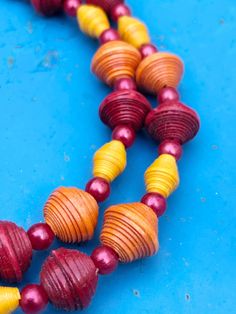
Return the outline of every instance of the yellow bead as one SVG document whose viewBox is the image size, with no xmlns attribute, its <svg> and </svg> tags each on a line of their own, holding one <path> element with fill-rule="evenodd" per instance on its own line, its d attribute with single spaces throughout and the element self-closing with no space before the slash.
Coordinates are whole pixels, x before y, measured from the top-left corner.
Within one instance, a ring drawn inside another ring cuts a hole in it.
<svg viewBox="0 0 236 314">
<path fill-rule="evenodd" d="M 179 177 L 177 165 L 175 158 L 171 155 L 167 154 L 163 154 L 158 157 L 150 167 L 146 170 L 145 174 L 145 178 L 146 188 L 148 192 L 155 192 L 160 194 L 166 198 L 176 189 L 179 183 Z"/>
<path fill-rule="evenodd" d="M 96 177 L 101 177 L 109 181 L 110 182 L 114 180 L 118 175 L 122 173 L 126 166 L 126 152 L 124 144 L 119 141 L 115 140 L 113 140 L 103 146 L 95 153 L 94 158 L 94 166 L 93 175 Z"/>
<path fill-rule="evenodd" d="M 139 48 L 144 44 L 146 44 L 150 42 L 150 38 L 146 26 L 142 22 L 135 18 L 127 16 L 123 16 L 119 18 L 118 23 L 118 30 L 120 35 L 122 39 L 137 48 Z"/>
<path fill-rule="evenodd" d="M 0 287 L 0 314 L 9 314 L 16 310 L 19 305 L 19 301 L 21 297 L 20 298 L 20 293 L 18 289 L 16 288 Z"/>
<path fill-rule="evenodd" d="M 99 38 L 99 37 L 102 33 L 104 31 L 110 27 L 110 26 L 106 13 L 99 7 L 94 6 L 90 5 L 81 5 L 77 10 L 77 19 L 82 32 L 86 33 L 87 34 L 92 37 Z"/>
</svg>

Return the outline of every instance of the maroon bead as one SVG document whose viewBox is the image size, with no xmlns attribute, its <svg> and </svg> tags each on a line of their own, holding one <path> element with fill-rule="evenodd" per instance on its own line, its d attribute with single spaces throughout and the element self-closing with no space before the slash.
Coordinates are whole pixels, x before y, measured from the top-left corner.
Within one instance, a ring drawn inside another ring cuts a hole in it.
<svg viewBox="0 0 236 314">
<path fill-rule="evenodd" d="M 103 178 L 99 177 L 95 177 L 88 182 L 86 186 L 86 192 L 87 192 L 93 196 L 96 200 L 98 202 L 102 202 L 106 200 L 109 197 L 110 193 L 110 183 L 106 180 Z"/>
<path fill-rule="evenodd" d="M 120 39 L 120 35 L 119 34 L 115 29 L 111 28 L 109 29 L 108 29 L 102 32 L 102 33 L 99 38 L 99 40 L 100 44 L 104 44 L 111 41 L 118 40 Z"/>
<path fill-rule="evenodd" d="M 33 250 L 45 250 L 49 248 L 53 242 L 55 237 L 55 236 L 50 226 L 45 223 L 37 223 L 39 224 L 34 224 L 28 231 L 27 233 L 31 242 Z"/>
<path fill-rule="evenodd" d="M 4 221 L 0 221 L 0 279 L 13 283 L 14 282 L 19 282 L 22 280 L 23 274 L 29 267 L 31 262 L 32 256 L 32 248 L 31 243 L 26 232 L 15 224 L 10 222 Z"/>
<path fill-rule="evenodd" d="M 158 218 L 159 217 L 164 214 L 164 213 L 166 209 L 166 199 L 161 195 L 157 193 L 146 193 L 148 194 L 144 195 L 141 201 L 144 204 L 148 206 L 153 209 L 153 210 L 156 214 Z"/>
<path fill-rule="evenodd" d="M 46 16 L 50 16 L 55 14 L 59 12 L 62 9 L 63 5 L 63 0 L 31 0 L 32 5 L 34 6 L 35 10 L 42 14 Z"/>
<path fill-rule="evenodd" d="M 97 247 L 92 253 L 91 257 L 95 265 L 98 269 L 100 274 L 104 275 L 112 273 L 117 267 L 118 266 L 119 258 L 119 257 L 115 251 L 109 247 L 105 246 L 99 246 L 101 247 Z"/>
<path fill-rule="evenodd" d="M 136 131 L 140 130 L 143 127 L 145 118 L 149 111 L 151 110 L 151 106 L 147 99 L 143 95 L 136 91 L 115 91 L 110 94 L 105 98 L 100 106 L 99 111 L 100 117 L 104 124 L 108 125 L 112 130 L 117 126 L 124 125 L 128 125 L 132 127 Z"/>
<path fill-rule="evenodd" d="M 64 7 L 64 12 L 69 16 L 74 17 L 76 16 L 78 7 L 81 5 L 81 0 L 64 0 L 63 9 Z"/>
<path fill-rule="evenodd" d="M 182 154 L 182 147 L 180 143 L 178 141 L 174 140 L 164 140 L 159 146 L 158 151 L 160 155 L 163 154 L 169 154 L 175 157 L 176 160 L 179 160 L 181 158 Z"/>
<path fill-rule="evenodd" d="M 131 11 L 127 5 L 120 3 L 122 4 L 118 4 L 111 9 L 111 17 L 113 21 L 117 22 L 120 17 L 125 16 L 129 16 L 131 15 Z"/>
<path fill-rule="evenodd" d="M 53 251 L 44 264 L 40 275 L 41 283 L 48 296 L 51 303 L 58 308 L 63 310 L 70 311 L 81 310 L 89 305 L 96 289 L 98 279 L 97 270 L 91 258 L 77 250 L 72 250 L 61 248 L 60 249 Z"/>
<path fill-rule="evenodd" d="M 114 89 L 115 91 L 128 90 L 136 90 L 137 88 L 136 84 L 133 78 L 125 77 L 126 78 L 121 78 L 116 80 L 114 84 Z"/>
<path fill-rule="evenodd" d="M 149 43 L 147 44 L 145 44 L 141 46 L 139 50 L 143 59 L 157 52 L 158 51 L 156 47 L 153 44 Z"/>
<path fill-rule="evenodd" d="M 124 2 L 124 0 L 85 0 L 86 4 L 90 4 L 94 5 L 99 6 L 108 13 L 109 13 L 113 6 L 114 7 L 116 5 Z"/>
<path fill-rule="evenodd" d="M 161 89 L 158 94 L 158 101 L 160 104 L 166 101 L 179 101 L 179 94 L 177 90 L 175 88 L 171 87 L 165 87 Z"/>
<path fill-rule="evenodd" d="M 112 139 L 115 140 L 121 141 L 125 146 L 127 148 L 129 148 L 134 143 L 136 136 L 136 134 L 133 128 L 127 125 L 120 125 L 122 126 L 117 126 L 113 131 L 112 135 Z"/>
<path fill-rule="evenodd" d="M 27 314 L 35 314 L 40 312 L 45 309 L 48 303 L 48 298 L 43 288 L 39 285 L 32 284 L 30 285 L 26 285 L 21 292 L 21 296 L 20 305 L 22 309 L 23 312 Z"/>
</svg>

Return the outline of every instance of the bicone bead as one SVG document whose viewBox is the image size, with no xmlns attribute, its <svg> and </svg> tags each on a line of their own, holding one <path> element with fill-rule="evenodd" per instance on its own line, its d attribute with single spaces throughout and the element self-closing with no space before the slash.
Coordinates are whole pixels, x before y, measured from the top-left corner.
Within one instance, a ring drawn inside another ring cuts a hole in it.
<svg viewBox="0 0 236 314">
<path fill-rule="evenodd" d="M 101 43 L 102 45 L 108 42 L 116 40 L 120 40 L 120 36 L 118 32 L 114 29 L 113 28 L 109 28 L 109 29 L 104 30 L 101 34 L 99 38 L 100 45 Z"/>
<path fill-rule="evenodd" d="M 34 224 L 28 231 L 27 233 L 31 242 L 33 250 L 46 250 L 50 247 L 54 240 L 55 235 L 49 225 L 48 225 L 44 223 L 37 223 L 39 224 Z"/>
<path fill-rule="evenodd" d="M 160 155 L 163 154 L 169 154 L 173 156 L 177 160 L 179 160 L 181 158 L 182 154 L 182 147 L 180 143 L 178 141 L 174 140 L 164 140 L 159 146 L 158 151 Z"/>
<path fill-rule="evenodd" d="M 160 104 L 166 101 L 179 101 L 179 94 L 177 90 L 175 88 L 171 87 L 165 87 L 161 89 L 158 94 L 158 103 Z"/>
<path fill-rule="evenodd" d="M 107 246 L 102 246 L 98 247 L 92 252 L 91 257 L 95 265 L 98 269 L 99 274 L 105 275 L 108 274 L 112 273 L 117 267 L 119 262 L 119 257 L 115 251 L 111 248 Z"/>
<path fill-rule="evenodd" d="M 51 16 L 57 13 L 62 9 L 63 5 L 63 0 L 50 0 L 52 1 L 44 0 L 31 0 L 31 2 L 34 7 L 36 11 L 46 16 Z"/>
<path fill-rule="evenodd" d="M 117 140 L 122 142 L 125 146 L 127 148 L 129 148 L 134 143 L 136 136 L 136 134 L 133 128 L 127 125 L 121 125 L 119 126 L 118 126 L 113 130 L 112 137 L 113 140 Z"/>
<path fill-rule="evenodd" d="M 88 4 L 93 4 L 91 5 L 99 6 L 105 11 L 108 13 L 110 12 L 112 8 L 118 4 L 122 3 L 125 1 L 123 0 L 86 0 L 85 2 Z"/>
<path fill-rule="evenodd" d="M 103 179 L 105 178 L 95 177 L 88 182 L 86 186 L 86 192 L 87 192 L 93 196 L 97 202 L 102 202 L 106 200 L 109 197 L 110 193 L 110 184 L 107 180 Z"/>
<path fill-rule="evenodd" d="M 63 9 L 64 7 L 64 12 L 69 16 L 74 17 L 76 16 L 78 7 L 81 5 L 81 0 L 64 0 Z"/>
<path fill-rule="evenodd" d="M 136 84 L 134 79 L 130 77 L 123 77 L 125 78 L 120 78 L 115 81 L 114 85 L 114 89 L 115 91 L 130 90 L 136 90 L 137 88 Z"/>
<path fill-rule="evenodd" d="M 110 14 L 113 21 L 117 22 L 119 19 L 120 18 L 124 16 L 129 16 L 131 15 L 131 11 L 129 7 L 126 5 L 122 3 L 120 4 L 118 4 L 112 7 Z"/>
<path fill-rule="evenodd" d="M 150 207 L 154 211 L 157 216 L 158 217 L 159 217 L 164 214 L 164 213 L 166 209 L 166 199 L 161 195 L 157 193 L 148 193 L 144 195 L 141 201 L 141 202 Z"/>
<path fill-rule="evenodd" d="M 21 296 L 20 305 L 23 312 L 27 314 L 37 314 L 45 309 L 48 303 L 48 298 L 46 293 L 43 288 L 39 285 L 32 284 L 30 285 L 26 285 L 21 292 Z"/>
<path fill-rule="evenodd" d="M 146 43 L 148 44 L 144 44 L 139 48 L 140 54 L 141 52 L 142 59 L 143 59 L 157 52 L 158 51 L 156 47 L 152 44 L 150 43 Z"/>
<path fill-rule="evenodd" d="M 20 293 L 18 288 L 6 287 L 0 287 L 0 314 L 8 314 L 12 313 L 18 308 L 20 299 L 21 298 Z"/>
</svg>

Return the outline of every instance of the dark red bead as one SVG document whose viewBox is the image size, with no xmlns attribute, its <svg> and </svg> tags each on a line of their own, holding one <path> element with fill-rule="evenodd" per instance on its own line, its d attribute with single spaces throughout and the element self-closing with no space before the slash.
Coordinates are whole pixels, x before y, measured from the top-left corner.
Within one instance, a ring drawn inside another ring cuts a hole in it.
<svg viewBox="0 0 236 314">
<path fill-rule="evenodd" d="M 35 250 L 45 250 L 49 248 L 53 242 L 55 237 L 55 236 L 50 226 L 45 223 L 37 223 L 39 224 L 34 224 L 27 232 L 32 245 L 32 248 Z"/>
<path fill-rule="evenodd" d="M 141 46 L 139 50 L 143 59 L 157 52 L 158 51 L 156 47 L 153 44 L 149 43 L 147 44 L 145 44 Z"/>
<path fill-rule="evenodd" d="M 158 218 L 159 217 L 164 214 L 164 213 L 166 209 L 166 199 L 161 195 L 157 193 L 146 193 L 148 194 L 144 195 L 141 201 L 143 203 L 153 209 L 153 210 L 156 214 Z"/>
<path fill-rule="evenodd" d="M 158 101 L 160 104 L 166 101 L 178 101 L 179 99 L 179 94 L 177 90 L 175 88 L 171 87 L 165 87 L 161 89 L 158 94 Z"/>
<path fill-rule="evenodd" d="M 81 5 L 81 0 L 64 0 L 63 9 L 64 7 L 64 12 L 69 16 L 74 17 L 76 16 L 78 7 Z"/>
<path fill-rule="evenodd" d="M 119 257 L 115 251 L 109 247 L 105 246 L 99 246 L 101 247 L 97 247 L 92 253 L 91 257 L 95 265 L 98 269 L 100 274 L 104 275 L 112 273 L 117 267 L 118 266 L 119 258 Z"/>
<path fill-rule="evenodd" d="M 60 12 L 63 6 L 63 0 L 31 0 L 32 5 L 34 6 L 35 10 L 42 14 L 46 16 L 50 16 Z"/>
<path fill-rule="evenodd" d="M 108 13 L 109 13 L 113 6 L 114 7 L 116 5 L 124 2 L 124 0 L 85 0 L 86 4 L 90 4 L 94 5 L 99 6 Z"/>
<path fill-rule="evenodd" d="M 23 312 L 27 314 L 35 314 L 40 312 L 45 309 L 48 303 L 48 298 L 44 290 L 41 286 L 33 284 L 25 286 L 21 292 L 21 296 L 20 305 L 22 309 Z"/>
<path fill-rule="evenodd" d="M 174 140 L 164 140 L 159 146 L 158 151 L 160 155 L 163 154 L 169 154 L 175 157 L 176 160 L 179 160 L 181 158 L 182 154 L 182 147 L 180 143 L 178 141 Z"/>
<path fill-rule="evenodd" d="M 120 3 L 122 4 L 118 4 L 111 9 L 111 17 L 113 21 L 117 22 L 120 17 L 125 16 L 129 16 L 131 15 L 131 11 L 129 7 L 127 5 Z"/>
<path fill-rule="evenodd" d="M 86 186 L 86 192 L 87 192 L 93 196 L 96 200 L 98 202 L 102 202 L 106 200 L 109 197 L 110 193 L 110 184 L 107 180 L 103 179 L 105 178 L 95 177 L 88 182 Z"/>
<path fill-rule="evenodd" d="M 99 38 L 99 40 L 100 44 L 104 44 L 111 41 L 118 40 L 120 39 L 120 35 L 119 34 L 115 29 L 111 28 L 109 29 L 108 29 L 102 32 L 102 33 Z"/>
<path fill-rule="evenodd" d="M 117 126 L 113 131 L 112 135 L 112 139 L 115 140 L 121 141 L 125 146 L 127 148 L 129 148 L 134 143 L 136 136 L 136 134 L 133 128 L 127 125 L 120 125 L 122 126 Z"/>
<path fill-rule="evenodd" d="M 136 90 L 137 88 L 136 84 L 133 78 L 125 77 L 126 78 L 121 78 L 116 80 L 114 85 L 114 89 L 115 91 L 128 90 Z"/>
</svg>

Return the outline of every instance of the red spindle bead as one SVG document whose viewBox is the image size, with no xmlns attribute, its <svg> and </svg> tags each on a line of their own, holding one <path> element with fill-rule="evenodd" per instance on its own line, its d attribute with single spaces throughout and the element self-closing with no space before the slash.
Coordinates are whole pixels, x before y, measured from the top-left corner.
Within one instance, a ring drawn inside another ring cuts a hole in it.
<svg viewBox="0 0 236 314">
<path fill-rule="evenodd" d="M 28 232 L 27 233 L 31 242 L 33 250 L 45 250 L 49 248 L 53 242 L 55 237 L 55 236 L 50 226 L 45 223 L 39 223 L 34 225 L 28 230 Z"/>
<path fill-rule="evenodd" d="M 169 154 L 175 157 L 176 160 L 179 160 L 181 158 L 182 154 L 182 147 L 180 143 L 178 141 L 174 140 L 164 140 L 159 146 L 158 151 L 160 155 L 163 154 Z"/>
<path fill-rule="evenodd" d="M 57 13 L 62 9 L 63 5 L 63 0 L 31 0 L 31 2 L 34 7 L 36 11 L 46 16 L 50 16 L 53 15 Z"/>
<path fill-rule="evenodd" d="M 39 285 L 38 285 L 33 284 L 25 286 L 21 292 L 21 296 L 20 305 L 23 312 L 27 314 L 36 314 L 44 310 L 48 303 L 48 298 L 43 288 Z"/>
<path fill-rule="evenodd" d="M 145 44 L 141 46 L 139 50 L 143 59 L 157 52 L 158 51 L 156 47 L 153 44 L 149 43 L 147 44 Z"/>
<path fill-rule="evenodd" d="M 120 3 L 122 4 L 118 4 L 114 6 L 113 7 L 111 10 L 111 17 L 113 21 L 117 22 L 120 17 L 125 16 L 129 16 L 131 15 L 131 11 L 129 7 L 127 5 Z"/>
<path fill-rule="evenodd" d="M 81 0 L 64 0 L 64 4 L 63 5 L 64 11 L 68 16 L 75 17 L 77 12 L 78 7 L 81 5 Z"/>
<path fill-rule="evenodd" d="M 110 41 L 119 40 L 120 40 L 120 36 L 118 32 L 115 29 L 111 28 L 109 29 L 108 29 L 102 32 L 102 33 L 99 38 L 99 40 L 100 44 L 104 44 Z"/>
<path fill-rule="evenodd" d="M 177 90 L 175 88 L 171 87 L 165 87 L 161 89 L 158 94 L 158 103 L 160 103 L 160 104 L 166 101 L 179 101 L 179 94 Z"/>
<path fill-rule="evenodd" d="M 100 274 L 104 275 L 112 273 L 117 267 L 118 265 L 119 260 L 119 256 L 117 254 L 112 248 L 105 246 L 100 246 L 93 251 L 91 257 L 95 265 L 98 269 Z"/>
<path fill-rule="evenodd" d="M 122 126 L 117 126 L 113 131 L 112 135 L 112 139 L 115 140 L 121 141 L 125 146 L 127 148 L 131 147 L 133 144 L 135 140 L 136 136 L 136 134 L 133 128 L 127 125 L 120 125 Z"/>
<path fill-rule="evenodd" d="M 136 84 L 133 78 L 125 77 L 127 78 L 120 78 L 115 81 L 114 85 L 114 89 L 115 91 L 128 90 L 136 90 L 137 88 Z"/>
<path fill-rule="evenodd" d="M 87 192 L 93 196 L 96 200 L 98 202 L 102 202 L 106 200 L 109 197 L 110 193 L 110 183 L 106 180 L 102 178 L 98 177 L 95 177 L 88 182 L 86 186 L 86 192 Z"/>
<path fill-rule="evenodd" d="M 141 201 L 144 204 L 148 206 L 153 209 L 153 210 L 156 214 L 158 218 L 159 217 L 164 214 L 164 213 L 166 209 L 166 199 L 161 195 L 157 193 L 146 193 L 148 194 L 144 195 Z"/>
<path fill-rule="evenodd" d="M 108 13 L 109 13 L 113 6 L 114 7 L 116 5 L 124 2 L 124 0 L 85 0 L 86 4 L 90 4 L 94 5 L 99 6 Z"/>
</svg>

